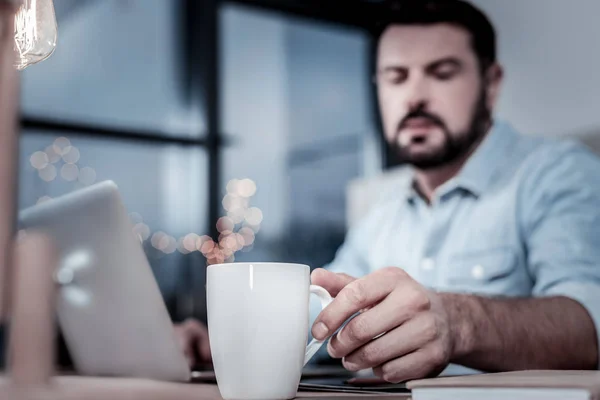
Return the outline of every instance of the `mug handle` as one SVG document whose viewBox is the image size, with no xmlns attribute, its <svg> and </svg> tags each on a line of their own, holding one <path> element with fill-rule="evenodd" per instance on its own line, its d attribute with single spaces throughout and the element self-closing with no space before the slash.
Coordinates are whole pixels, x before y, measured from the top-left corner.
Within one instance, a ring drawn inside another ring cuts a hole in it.
<svg viewBox="0 0 600 400">
<path fill-rule="evenodd" d="M 333 299 L 327 290 L 319 286 L 315 285 L 310 285 L 310 293 L 315 295 L 319 298 L 321 305 L 322 309 L 328 306 L 333 300 Z M 304 365 L 306 365 L 310 359 L 314 356 L 323 344 L 325 340 L 321 341 L 314 339 L 307 346 L 305 354 Z"/>
</svg>

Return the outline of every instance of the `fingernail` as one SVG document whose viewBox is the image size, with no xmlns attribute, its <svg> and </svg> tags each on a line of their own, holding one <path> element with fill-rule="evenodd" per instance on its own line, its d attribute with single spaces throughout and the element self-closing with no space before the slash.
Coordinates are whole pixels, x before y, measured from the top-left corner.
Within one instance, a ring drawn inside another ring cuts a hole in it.
<svg viewBox="0 0 600 400">
<path fill-rule="evenodd" d="M 349 371 L 353 372 L 357 372 L 361 369 L 358 365 L 351 362 L 349 362 L 344 358 L 343 357 L 342 362 L 343 366 Z"/>
<path fill-rule="evenodd" d="M 314 326 L 312 331 L 313 335 L 313 337 L 317 339 L 318 340 L 322 340 L 326 338 L 328 334 L 328 329 L 326 325 L 322 322 L 319 322 Z"/>
</svg>

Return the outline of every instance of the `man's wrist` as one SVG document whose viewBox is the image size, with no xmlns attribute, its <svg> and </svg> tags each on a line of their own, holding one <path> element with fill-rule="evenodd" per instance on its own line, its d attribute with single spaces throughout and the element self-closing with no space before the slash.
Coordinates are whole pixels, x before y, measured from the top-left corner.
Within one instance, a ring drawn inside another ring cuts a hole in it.
<svg viewBox="0 0 600 400">
<path fill-rule="evenodd" d="M 476 300 L 471 296 L 461 294 L 445 293 L 439 293 L 442 305 L 447 315 L 451 345 L 451 362 L 456 362 L 471 354 L 474 348 L 474 343 L 476 339 L 476 330 L 475 328 L 478 314 Z"/>
</svg>

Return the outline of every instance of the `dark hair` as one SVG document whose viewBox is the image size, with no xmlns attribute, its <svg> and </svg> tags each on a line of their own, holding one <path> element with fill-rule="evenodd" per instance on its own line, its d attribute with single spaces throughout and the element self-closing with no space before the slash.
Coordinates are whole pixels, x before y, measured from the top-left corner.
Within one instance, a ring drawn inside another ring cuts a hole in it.
<svg viewBox="0 0 600 400">
<path fill-rule="evenodd" d="M 459 0 L 397 0 L 391 2 L 384 12 L 379 17 L 375 29 L 376 38 L 379 39 L 386 29 L 392 25 L 427 25 L 445 23 L 457 26 L 468 31 L 472 38 L 472 47 L 478 58 L 482 73 L 496 62 L 496 32 L 488 17 L 479 9 L 467 1 Z"/>
</svg>

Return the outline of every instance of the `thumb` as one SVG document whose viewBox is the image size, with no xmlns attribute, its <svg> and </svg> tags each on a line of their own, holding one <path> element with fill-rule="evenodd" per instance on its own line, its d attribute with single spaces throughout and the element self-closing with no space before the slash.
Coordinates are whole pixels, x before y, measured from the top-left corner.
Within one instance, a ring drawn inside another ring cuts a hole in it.
<svg viewBox="0 0 600 400">
<path fill-rule="evenodd" d="M 340 291 L 347 285 L 357 279 L 349 275 L 341 273 L 334 273 L 325 269 L 317 268 L 312 272 L 311 277 L 311 283 L 322 287 L 328 291 L 332 297 L 337 296 Z"/>
<path fill-rule="evenodd" d="M 205 337 L 200 339 L 198 343 L 198 351 L 201 358 L 201 361 L 206 363 L 211 362 L 212 358 L 210 346 L 210 343 L 208 337 Z"/>
</svg>

